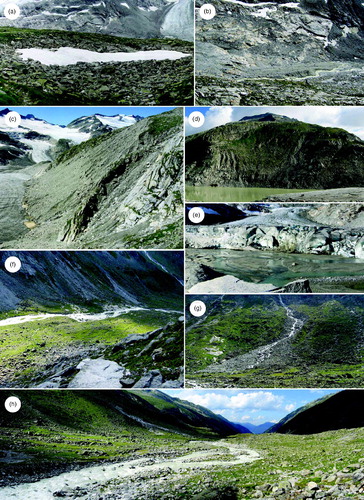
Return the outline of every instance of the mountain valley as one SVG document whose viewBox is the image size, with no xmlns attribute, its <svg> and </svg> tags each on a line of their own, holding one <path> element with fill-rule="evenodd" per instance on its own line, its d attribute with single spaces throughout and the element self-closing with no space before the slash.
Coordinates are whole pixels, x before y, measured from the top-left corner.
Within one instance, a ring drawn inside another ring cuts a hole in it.
<svg viewBox="0 0 364 500">
<path fill-rule="evenodd" d="M 5 387 L 43 387 L 47 388 L 84 387 L 114 388 L 131 387 L 180 387 L 183 382 L 183 256 L 180 252 L 14 252 L 2 252 L 3 263 L 10 256 L 19 258 L 22 264 L 21 268 L 15 275 L 0 269 L 0 294 L 1 298 L 0 329 L 1 356 L 0 386 Z"/>
<path fill-rule="evenodd" d="M 335 393 L 314 401 L 289 414 L 279 422 L 280 430 L 258 435 L 239 432 L 233 423 L 205 408 L 161 391 L 55 391 L 54 399 L 50 399 L 45 391 L 2 391 L 3 402 L 9 396 L 21 398 L 22 407 L 17 414 L 0 413 L 1 437 L 1 469 L 0 495 L 10 495 L 16 499 L 24 498 L 25 491 L 29 500 L 55 497 L 90 499 L 94 496 L 107 495 L 116 499 L 185 498 L 218 498 L 247 500 L 253 498 L 276 498 L 280 500 L 307 498 L 360 498 L 363 482 L 362 446 L 364 441 L 362 413 L 363 401 L 362 391 L 346 391 Z M 294 422 L 298 416 L 309 419 L 311 410 L 323 424 L 320 433 L 312 434 L 313 428 L 293 434 L 283 432 L 284 422 Z M 355 418 L 342 421 L 340 408 L 350 407 Z"/>
</svg>

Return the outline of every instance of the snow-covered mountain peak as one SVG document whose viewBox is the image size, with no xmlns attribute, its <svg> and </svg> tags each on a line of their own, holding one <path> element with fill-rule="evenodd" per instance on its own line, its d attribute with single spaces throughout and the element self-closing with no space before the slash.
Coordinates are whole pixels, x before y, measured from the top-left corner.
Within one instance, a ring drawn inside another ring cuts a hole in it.
<svg viewBox="0 0 364 500">
<path fill-rule="evenodd" d="M 11 127 L 7 125 L 5 117 L 11 111 L 7 108 L 0 111 L 0 132 L 2 136 L 0 147 L 0 164 L 6 164 L 13 161 L 6 152 L 11 148 L 17 147 L 17 152 L 16 156 L 17 160 L 21 157 L 23 166 L 44 161 L 50 161 L 55 158 L 56 152 L 59 153 L 63 150 L 97 136 L 115 129 L 130 126 L 143 118 L 139 116 L 119 114 L 112 116 L 100 114 L 96 114 L 88 116 L 83 116 L 74 120 L 66 126 L 62 125 L 54 124 L 30 114 L 21 115 L 21 121 L 18 127 Z"/>
</svg>

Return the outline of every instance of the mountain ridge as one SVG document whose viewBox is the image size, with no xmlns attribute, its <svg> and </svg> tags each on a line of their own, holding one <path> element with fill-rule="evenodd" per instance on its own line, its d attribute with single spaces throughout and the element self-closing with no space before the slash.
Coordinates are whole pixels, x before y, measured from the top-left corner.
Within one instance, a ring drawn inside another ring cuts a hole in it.
<svg viewBox="0 0 364 500">
<path fill-rule="evenodd" d="M 345 428 L 349 429 L 353 428 L 364 427 L 364 400 L 362 396 L 362 390 L 344 390 L 331 395 L 325 396 L 300 408 L 289 414 L 265 432 L 272 432 L 298 434 L 311 434 L 335 430 Z"/>
</svg>

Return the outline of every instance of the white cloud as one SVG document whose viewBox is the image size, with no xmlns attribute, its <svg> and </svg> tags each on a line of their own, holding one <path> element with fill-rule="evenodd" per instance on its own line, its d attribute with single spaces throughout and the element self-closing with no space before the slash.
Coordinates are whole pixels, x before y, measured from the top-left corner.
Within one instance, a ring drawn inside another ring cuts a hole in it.
<svg viewBox="0 0 364 500">
<path fill-rule="evenodd" d="M 205 121 L 202 127 L 196 128 L 190 126 L 188 122 L 188 117 L 185 118 L 186 135 L 189 135 L 204 131 L 234 121 L 233 116 L 234 107 L 214 107 L 208 109 L 205 114 Z"/>
<path fill-rule="evenodd" d="M 296 408 L 296 405 L 292 403 L 293 404 L 288 404 L 285 406 L 285 410 L 290 413 L 291 412 Z"/>
<path fill-rule="evenodd" d="M 191 402 L 208 408 L 212 410 L 219 410 L 220 414 L 222 409 L 232 409 L 271 410 L 281 408 L 283 403 L 283 396 L 276 395 L 269 391 L 246 392 L 248 393 L 241 392 L 234 394 L 220 394 L 215 392 L 197 393 L 190 393 L 186 391 L 183 396 L 186 399 Z"/>
</svg>

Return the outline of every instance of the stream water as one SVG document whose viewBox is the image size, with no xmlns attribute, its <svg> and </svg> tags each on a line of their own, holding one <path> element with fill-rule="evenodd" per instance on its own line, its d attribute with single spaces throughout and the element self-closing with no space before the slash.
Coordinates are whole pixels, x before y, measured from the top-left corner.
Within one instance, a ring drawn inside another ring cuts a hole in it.
<svg viewBox="0 0 364 500">
<path fill-rule="evenodd" d="M 303 325 L 303 321 L 295 317 L 292 309 L 287 306 L 283 301 L 282 296 L 279 296 L 279 300 L 281 304 L 286 311 L 287 317 L 290 323 L 290 328 L 286 336 L 272 343 L 265 346 L 260 347 L 256 349 L 250 354 L 254 354 L 256 357 L 256 361 L 251 365 L 246 367 L 246 369 L 250 369 L 254 368 L 259 365 L 268 358 L 272 355 L 272 353 L 276 346 L 282 343 L 295 336 L 297 332 L 301 329 Z"/>
<path fill-rule="evenodd" d="M 87 488 L 89 493 L 87 495 L 76 496 L 81 499 L 89 498 L 93 488 L 106 483 L 111 480 L 115 479 L 121 482 L 123 478 L 130 478 L 142 473 L 151 475 L 157 472 L 161 472 L 167 468 L 175 472 L 191 469 L 205 469 L 214 466 L 228 467 L 248 463 L 261 458 L 257 452 L 244 447 L 222 441 L 212 442 L 197 442 L 207 449 L 197 451 L 170 459 L 149 459 L 142 458 L 126 462 L 86 467 L 80 470 L 63 473 L 53 477 L 40 480 L 34 483 L 25 483 L 9 487 L 0 488 L 0 497 L 23 500 L 49 500 L 54 499 L 54 493 L 64 489 Z M 112 494 L 112 485 L 102 492 Z M 228 453 L 231 457 L 227 459 L 217 458 Z"/>
<path fill-rule="evenodd" d="M 34 315 L 17 316 L 1 320 L 0 321 L 0 327 L 29 322 L 43 320 L 54 317 L 68 317 L 78 322 L 95 321 L 103 320 L 109 318 L 115 318 L 124 314 L 127 314 L 134 311 L 152 311 L 163 312 L 169 314 L 179 314 L 183 315 L 183 312 L 179 311 L 154 308 L 134 307 L 125 307 L 121 308 L 116 306 L 110 308 L 100 313 L 82 313 L 80 312 L 68 314 L 59 314 L 45 313 Z"/>
<path fill-rule="evenodd" d="M 200 372 L 216 372 L 220 373 L 227 372 L 240 372 L 259 367 L 264 361 L 268 359 L 274 354 L 276 346 L 284 343 L 291 338 L 295 336 L 297 332 L 303 327 L 303 321 L 296 317 L 292 309 L 284 303 L 282 296 L 279 296 L 279 301 L 286 312 L 289 328 L 287 334 L 282 338 L 269 344 L 259 347 L 248 352 L 223 361 L 220 363 L 213 364 Z M 281 355 L 278 350 L 278 356 L 281 357 Z"/>
</svg>

